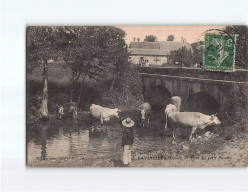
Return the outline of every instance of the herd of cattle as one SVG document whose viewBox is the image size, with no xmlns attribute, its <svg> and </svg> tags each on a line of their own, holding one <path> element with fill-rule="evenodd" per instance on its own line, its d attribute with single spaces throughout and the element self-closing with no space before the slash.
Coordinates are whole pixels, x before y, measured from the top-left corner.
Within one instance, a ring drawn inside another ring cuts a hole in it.
<svg viewBox="0 0 248 195">
<path fill-rule="evenodd" d="M 175 131 L 177 127 L 192 128 L 191 133 L 189 138 L 192 142 L 193 138 L 194 140 L 193 135 L 197 129 L 203 129 L 210 125 L 217 125 L 222 124 L 216 115 L 206 115 L 199 112 L 180 112 L 181 104 L 181 98 L 177 96 L 171 97 L 171 103 L 166 106 L 165 112 L 166 122 L 165 126 L 165 130 L 167 130 L 167 124 L 169 123 L 171 127 L 173 139 L 173 143 L 175 143 Z M 108 108 L 100 106 L 101 105 L 91 104 L 89 114 L 90 122 L 92 117 L 96 119 L 100 120 L 101 126 L 104 124 L 107 125 L 107 123 L 111 118 L 116 117 L 120 119 L 120 121 L 124 118 L 121 115 L 121 110 L 117 108 L 113 109 Z M 67 115 L 71 115 L 75 118 L 77 118 L 77 105 L 75 102 L 73 102 L 59 106 L 58 111 L 58 118 L 61 119 Z M 150 103 L 145 102 L 137 108 L 140 114 L 140 126 L 144 128 L 145 124 L 149 125 L 149 120 L 150 122 L 149 116 L 151 109 Z"/>
</svg>

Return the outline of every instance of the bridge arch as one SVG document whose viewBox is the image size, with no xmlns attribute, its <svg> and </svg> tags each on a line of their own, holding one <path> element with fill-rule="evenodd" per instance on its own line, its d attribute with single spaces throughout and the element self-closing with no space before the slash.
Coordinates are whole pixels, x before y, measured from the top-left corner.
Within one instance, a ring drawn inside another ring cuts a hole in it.
<svg viewBox="0 0 248 195">
<path fill-rule="evenodd" d="M 240 70 L 233 73 L 216 72 L 206 71 L 202 69 L 178 68 L 166 67 L 160 68 L 154 67 L 143 67 L 139 69 L 142 78 L 143 88 L 143 92 L 144 100 L 150 103 L 150 97 L 151 95 L 155 96 L 153 92 L 155 90 L 154 86 L 161 85 L 163 86 L 170 92 L 171 96 L 180 96 L 182 100 L 181 110 L 190 110 L 187 107 L 193 96 L 195 99 L 198 95 L 198 100 L 206 98 L 205 103 L 202 102 L 198 107 L 202 107 L 207 102 L 214 102 L 216 108 L 211 109 L 207 112 L 212 112 L 219 109 L 218 117 L 225 119 L 229 117 L 243 117 L 243 113 L 247 113 L 247 107 L 241 105 L 239 99 L 241 99 L 246 104 L 247 102 L 246 93 L 239 93 L 243 91 L 246 91 L 248 71 L 246 70 Z M 207 94 L 206 97 L 196 93 Z M 234 97 L 235 93 L 238 97 L 239 98 Z M 161 104 L 167 104 L 166 102 Z M 155 99 L 154 97 L 151 99 Z"/>
<path fill-rule="evenodd" d="M 163 85 L 157 85 L 153 87 L 152 86 L 149 97 L 149 101 L 151 105 L 152 109 L 156 110 L 160 110 L 165 109 L 165 106 L 170 103 L 170 98 L 171 100 L 172 95 L 168 89 Z"/>
<path fill-rule="evenodd" d="M 200 91 L 202 92 L 197 92 L 190 95 L 186 100 L 183 106 L 182 107 L 182 111 L 199 112 L 210 115 L 210 114 L 214 114 L 220 112 L 221 108 L 221 104 L 219 100 L 218 100 L 210 94 L 205 91 Z"/>
</svg>

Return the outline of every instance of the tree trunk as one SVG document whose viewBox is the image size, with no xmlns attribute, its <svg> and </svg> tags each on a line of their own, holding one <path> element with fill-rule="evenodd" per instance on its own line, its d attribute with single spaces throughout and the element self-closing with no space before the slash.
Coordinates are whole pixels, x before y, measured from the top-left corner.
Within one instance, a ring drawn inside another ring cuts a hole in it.
<svg viewBox="0 0 248 195">
<path fill-rule="evenodd" d="M 73 91 L 75 83 L 75 81 L 73 77 L 72 79 L 71 88 L 71 92 L 70 97 L 71 95 L 70 100 L 72 103 L 73 101 Z"/>
<path fill-rule="evenodd" d="M 78 77 L 75 72 L 72 71 L 71 75 L 72 73 L 71 84 L 71 95 L 70 100 L 72 103 L 75 98 L 73 98 L 73 94 L 74 88 L 75 85 L 77 80 L 79 79 L 80 75 L 79 73 Z"/>
<path fill-rule="evenodd" d="M 43 65 L 43 90 L 42 101 L 40 110 L 41 114 L 41 118 L 45 118 L 45 119 L 49 118 L 48 107 L 48 73 L 47 60 L 44 60 Z"/>
<path fill-rule="evenodd" d="M 72 82 L 71 91 L 70 98 L 70 102 L 73 102 L 73 97 L 72 99 L 73 95 L 73 88 L 74 82 Z"/>
<path fill-rule="evenodd" d="M 79 104 L 81 97 L 83 84 L 86 77 L 85 75 L 81 83 L 80 90 L 78 98 L 77 104 Z"/>
<path fill-rule="evenodd" d="M 113 91 L 115 78 L 114 78 L 111 83 L 110 91 Z"/>
</svg>

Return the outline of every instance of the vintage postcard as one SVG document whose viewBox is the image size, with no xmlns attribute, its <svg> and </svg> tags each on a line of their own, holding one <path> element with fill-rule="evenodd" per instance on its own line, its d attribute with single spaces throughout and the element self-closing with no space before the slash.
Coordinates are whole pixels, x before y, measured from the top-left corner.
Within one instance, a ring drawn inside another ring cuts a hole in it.
<svg viewBox="0 0 248 195">
<path fill-rule="evenodd" d="M 248 46 L 248 27 L 243 25 L 229 25 L 227 26 L 28 26 L 26 32 L 26 87 L 27 91 L 26 102 L 26 119 L 27 124 L 26 137 L 26 161 L 28 167 L 173 167 L 246 167 L 248 163 L 247 126 L 247 110 Z"/>
</svg>

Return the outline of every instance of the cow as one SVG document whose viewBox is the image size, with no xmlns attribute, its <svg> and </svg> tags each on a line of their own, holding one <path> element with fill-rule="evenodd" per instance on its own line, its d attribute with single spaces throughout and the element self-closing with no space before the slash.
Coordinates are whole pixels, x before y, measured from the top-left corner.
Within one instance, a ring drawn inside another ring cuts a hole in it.
<svg viewBox="0 0 248 195">
<path fill-rule="evenodd" d="M 172 97 L 171 98 L 171 104 L 172 104 L 176 106 L 178 110 L 176 111 L 180 112 L 181 106 L 181 98 L 178 96 L 174 96 Z"/>
<path fill-rule="evenodd" d="M 172 97 L 171 98 L 171 104 L 167 105 L 165 110 L 166 118 L 165 130 L 167 130 L 167 122 L 168 114 L 171 112 L 180 112 L 181 104 L 181 98 L 178 96 L 174 96 Z"/>
<path fill-rule="evenodd" d="M 173 105 L 174 104 L 169 104 L 168 106 L 167 104 L 165 111 L 166 119 L 165 130 L 167 130 L 168 116 L 169 114 L 175 112 L 179 112 L 177 106 Z"/>
<path fill-rule="evenodd" d="M 191 141 L 193 141 L 193 135 L 198 128 L 201 129 L 203 129 L 208 126 L 213 125 L 220 125 L 221 123 L 221 122 L 216 115 L 206 115 L 199 112 L 170 112 L 168 115 L 169 122 L 170 122 L 172 126 L 173 138 L 175 141 L 175 136 L 174 131 L 178 126 L 183 127 L 188 127 L 192 128 L 192 130 L 189 139 Z"/>
<path fill-rule="evenodd" d="M 145 125 L 146 119 L 149 126 L 149 114 L 151 110 L 151 107 L 149 103 L 146 102 L 144 103 L 143 104 L 139 106 L 138 110 L 140 111 L 140 122 L 141 120 L 140 126 L 144 127 Z"/>
<path fill-rule="evenodd" d="M 75 102 L 71 102 L 66 104 L 60 105 L 58 107 L 58 118 L 61 119 L 66 116 L 71 116 L 74 118 L 72 119 L 77 119 L 77 113 L 78 115 L 77 107 L 77 103 Z"/>
<path fill-rule="evenodd" d="M 91 122 L 91 117 L 93 117 L 100 120 L 101 124 L 101 126 L 105 123 L 106 127 L 107 126 L 107 122 L 113 117 L 115 117 L 119 118 L 119 114 L 121 111 L 121 110 L 117 108 L 113 109 L 108 108 L 100 106 L 101 105 L 92 104 L 90 107 L 90 120 Z"/>
</svg>

